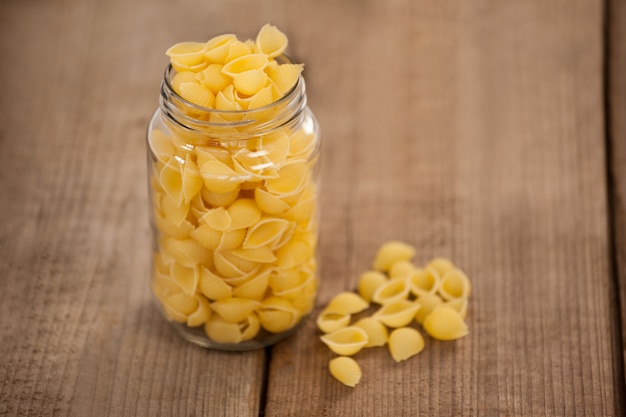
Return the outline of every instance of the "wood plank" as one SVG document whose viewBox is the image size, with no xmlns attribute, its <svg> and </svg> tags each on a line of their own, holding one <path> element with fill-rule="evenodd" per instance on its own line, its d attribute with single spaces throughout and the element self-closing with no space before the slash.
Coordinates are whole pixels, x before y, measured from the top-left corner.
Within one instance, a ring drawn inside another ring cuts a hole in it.
<svg viewBox="0 0 626 417">
<path fill-rule="evenodd" d="M 322 283 L 317 312 L 337 291 L 355 288 L 359 274 L 368 269 L 377 246 L 389 238 L 403 239 L 418 247 L 417 262 L 423 263 L 435 255 L 449 256 L 467 271 L 475 286 L 468 319 L 471 335 L 453 343 L 426 340 L 426 349 L 417 357 L 395 365 L 383 347 L 364 351 L 354 356 L 364 371 L 362 382 L 354 389 L 342 386 L 329 375 L 326 362 L 334 356 L 321 344 L 312 319 L 297 335 L 273 348 L 266 415 L 357 415 L 364 410 L 373 415 L 623 415 L 623 385 L 616 364 L 616 335 L 612 335 L 615 301 L 610 277 L 604 151 L 602 63 L 602 2 L 529 1 L 525 2 L 371 2 L 322 0 L 314 4 L 293 2 L 291 17 L 308 16 L 298 27 L 296 43 L 308 66 L 310 104 L 321 121 L 324 134 L 323 234 L 321 238 Z M 333 42 L 319 42 L 319 21 L 332 35 Z"/>
<path fill-rule="evenodd" d="M 154 3 L 116 1 L 4 2 L 0 5 L 1 81 L 3 97 L 0 103 L 0 288 L 0 358 L 0 415 L 140 416 L 215 415 L 255 416 L 259 414 L 266 357 L 264 351 L 236 354 L 212 352 L 192 346 L 177 336 L 150 304 L 148 280 L 149 248 L 144 137 L 148 119 L 158 102 L 159 85 L 166 62 L 165 49 L 178 40 L 189 38 L 209 39 L 221 15 L 233 12 L 221 3 L 222 11 L 197 13 L 206 3 L 200 1 L 154 7 Z M 240 30 L 250 23 L 242 19 Z"/>
<path fill-rule="evenodd" d="M 616 279 L 616 286 L 619 290 L 622 340 L 622 367 L 626 362 L 626 120 L 624 116 L 626 112 L 626 44 L 626 3 L 618 1 L 608 1 L 607 6 L 607 30 L 608 42 L 607 46 L 608 96 L 608 124 L 610 177 L 610 187 L 613 218 L 613 231 L 614 263 Z M 626 368 L 621 372 L 626 373 Z M 626 398 L 622 398 L 623 403 Z"/>
</svg>

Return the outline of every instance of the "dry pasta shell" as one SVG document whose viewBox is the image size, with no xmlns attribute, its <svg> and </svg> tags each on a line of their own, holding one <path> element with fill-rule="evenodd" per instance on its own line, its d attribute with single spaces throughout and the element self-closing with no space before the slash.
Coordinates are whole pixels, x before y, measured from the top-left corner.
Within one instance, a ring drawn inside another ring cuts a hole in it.
<svg viewBox="0 0 626 417">
<path fill-rule="evenodd" d="M 177 65 L 191 67 L 201 64 L 204 59 L 204 53 L 206 49 L 206 44 L 197 42 L 182 42 L 176 44 L 169 48 L 167 50 L 165 54 L 170 58 L 172 65 Z"/>
<path fill-rule="evenodd" d="M 432 267 L 436 270 L 440 277 L 442 277 L 447 273 L 455 268 L 454 264 L 450 260 L 446 258 L 441 257 L 437 257 L 432 259 L 427 265 L 427 267 Z"/>
<path fill-rule="evenodd" d="M 215 250 L 219 247 L 222 237 L 223 233 L 218 230 L 213 229 L 210 225 L 206 224 L 201 224 L 191 232 L 190 231 L 190 236 L 196 240 L 199 244 L 208 249 Z"/>
<path fill-rule="evenodd" d="M 425 343 L 423 336 L 415 329 L 408 327 L 404 327 L 393 330 L 390 335 L 388 340 L 390 353 L 396 362 L 400 362 L 409 358 L 419 353 L 424 349 Z"/>
<path fill-rule="evenodd" d="M 269 271 L 266 271 L 257 275 L 245 283 L 237 287 L 233 290 L 233 294 L 235 297 L 254 300 L 261 301 L 265 296 L 267 292 L 269 281 Z"/>
<path fill-rule="evenodd" d="M 234 87 L 238 92 L 247 96 L 253 96 L 266 86 L 268 75 L 262 70 L 256 70 L 254 69 L 234 75 L 233 82 Z"/>
<path fill-rule="evenodd" d="M 359 327 L 353 326 L 349 326 L 340 329 L 328 334 L 321 336 L 321 340 L 334 352 L 343 356 L 352 356 L 361 350 L 368 342 L 368 335 L 366 331 Z"/>
<path fill-rule="evenodd" d="M 226 60 L 229 50 L 230 43 L 236 40 L 236 36 L 232 34 L 223 34 L 215 37 L 209 40 L 206 44 L 206 48 L 204 54 L 204 56 L 207 61 L 212 63 L 223 64 Z"/>
<path fill-rule="evenodd" d="M 290 301 L 295 302 L 294 300 L 304 295 L 311 288 L 311 284 L 315 285 L 316 276 L 314 272 L 303 269 L 298 274 L 300 279 L 297 284 L 291 287 L 283 289 L 279 291 L 273 291 L 274 295 L 289 299 Z"/>
<path fill-rule="evenodd" d="M 192 327 L 197 327 L 203 325 L 206 321 L 210 319 L 211 313 L 210 305 L 206 298 L 201 295 L 196 295 L 196 299 L 198 300 L 198 306 L 195 311 L 188 316 L 187 321 L 187 326 Z"/>
<path fill-rule="evenodd" d="M 443 304 L 441 297 L 435 294 L 427 294 L 419 297 L 416 301 L 420 304 L 420 308 L 416 314 L 415 318 L 418 323 L 423 324 L 425 318 L 429 314 L 437 307 Z"/>
<path fill-rule="evenodd" d="M 264 300 L 261 310 L 258 312 L 261 325 L 266 331 L 273 333 L 281 333 L 293 327 L 299 322 L 301 315 L 300 311 L 293 306 L 289 301 L 281 297 L 271 296 Z"/>
<path fill-rule="evenodd" d="M 217 301 L 227 299 L 232 297 L 232 288 L 223 279 L 206 268 L 202 267 L 200 270 L 200 278 L 198 288 L 201 293 L 210 300 Z"/>
<path fill-rule="evenodd" d="M 422 270 L 418 270 L 409 276 L 408 281 L 411 291 L 414 295 L 418 296 L 434 294 L 437 292 L 440 284 L 440 278 L 436 270 L 436 269 L 429 267 Z"/>
<path fill-rule="evenodd" d="M 167 297 L 166 301 L 163 306 L 170 317 L 174 319 L 175 321 L 183 323 L 187 321 L 188 316 L 194 312 L 198 307 L 198 301 L 196 297 L 188 295 L 182 292 L 179 292 Z"/>
<path fill-rule="evenodd" d="M 228 211 L 221 207 L 216 207 L 218 208 L 208 210 L 202 217 L 202 221 L 204 222 L 213 229 L 217 230 L 222 232 L 229 229 L 231 225 L 232 221 L 231 217 Z"/>
<path fill-rule="evenodd" d="M 278 171 L 278 177 L 267 179 L 265 185 L 268 192 L 278 196 L 291 196 L 303 190 L 304 184 L 306 180 L 306 176 L 309 172 L 307 165 L 301 161 L 292 161 L 288 164 L 286 164 Z"/>
<path fill-rule="evenodd" d="M 238 188 L 243 180 L 237 173 L 225 164 L 217 160 L 209 160 L 200 167 L 200 174 L 207 189 L 216 193 L 225 193 L 233 191 Z"/>
<path fill-rule="evenodd" d="M 328 304 L 325 311 L 341 314 L 355 314 L 364 311 L 369 307 L 369 303 L 358 295 L 352 292 L 345 291 L 338 294 L 333 297 Z"/>
<path fill-rule="evenodd" d="M 468 300 L 467 298 L 458 298 L 447 301 L 440 305 L 443 306 L 447 306 L 452 308 L 456 310 L 459 314 L 462 319 L 465 320 L 467 314 Z"/>
<path fill-rule="evenodd" d="M 255 188 L 255 200 L 259 208 L 264 212 L 273 215 L 281 215 L 285 213 L 290 209 L 290 205 L 285 202 L 276 196 L 259 187 Z"/>
<path fill-rule="evenodd" d="M 174 201 L 169 195 L 163 194 L 160 200 L 160 210 L 165 220 L 173 224 L 173 225 L 178 226 L 183 223 L 186 219 L 188 215 L 189 209 L 189 204 L 185 204 L 178 202 Z"/>
<path fill-rule="evenodd" d="M 262 137 L 260 146 L 261 150 L 265 151 L 268 159 L 276 166 L 278 166 L 284 162 L 289 154 L 290 144 L 290 138 L 284 130 L 281 130 Z"/>
<path fill-rule="evenodd" d="M 212 314 L 209 320 L 205 324 L 204 328 L 205 332 L 209 338 L 218 343 L 231 344 L 236 344 L 243 341 L 243 336 L 241 333 L 241 328 L 239 324 L 225 321 L 218 315 Z"/>
<path fill-rule="evenodd" d="M 268 65 L 268 57 L 263 54 L 247 54 L 234 59 L 227 63 L 222 69 L 222 73 L 223 73 L 233 78 L 243 73 L 255 70 L 261 71 Z"/>
<path fill-rule="evenodd" d="M 394 263 L 404 260 L 409 260 L 413 258 L 415 254 L 415 248 L 403 242 L 397 241 L 389 241 L 380 247 L 376 254 L 375 259 L 373 264 L 373 268 L 380 271 L 387 272 Z"/>
<path fill-rule="evenodd" d="M 455 340 L 468 334 L 468 328 L 458 311 L 449 306 L 441 306 L 434 309 L 424 320 L 423 327 L 430 336 L 436 339 L 446 341 Z"/>
<path fill-rule="evenodd" d="M 192 297 L 196 292 L 198 285 L 200 272 L 197 266 L 190 267 L 182 265 L 174 261 L 170 266 L 170 273 L 173 279 L 179 286 L 184 293 Z"/>
<path fill-rule="evenodd" d="M 289 155 L 292 157 L 296 157 L 306 159 L 311 155 L 317 144 L 317 138 L 316 134 L 312 131 L 308 131 L 303 128 L 295 132 L 290 138 L 290 142 Z"/>
<path fill-rule="evenodd" d="M 211 303 L 211 309 L 221 317 L 225 321 L 231 323 L 238 323 L 246 319 L 250 314 L 261 306 L 261 303 L 255 300 L 233 297 Z"/>
<path fill-rule="evenodd" d="M 318 316 L 316 322 L 317 325 L 320 330 L 325 333 L 331 333 L 335 331 L 348 326 L 350 322 L 351 318 L 351 314 L 346 314 L 334 313 L 327 310 L 323 310 Z"/>
<path fill-rule="evenodd" d="M 391 279 L 398 278 L 404 278 L 408 277 L 414 273 L 418 269 L 411 261 L 405 260 L 400 261 L 396 262 L 391 265 L 389 271 L 389 276 Z"/>
<path fill-rule="evenodd" d="M 231 230 L 238 229 L 244 229 L 252 226 L 258 223 L 261 218 L 261 212 L 254 199 L 240 198 L 232 203 L 228 208 L 228 213 L 232 221 L 230 228 Z"/>
<path fill-rule="evenodd" d="M 255 43 L 257 51 L 273 58 L 282 54 L 286 49 L 288 42 L 287 36 L 277 28 L 270 24 L 265 24 L 259 31 L 256 38 Z"/>
<path fill-rule="evenodd" d="M 261 88 L 257 93 L 250 97 L 247 105 L 247 109 L 251 110 L 260 108 L 270 104 L 274 101 L 274 97 L 272 91 L 272 86 L 268 84 L 268 86 Z"/>
<path fill-rule="evenodd" d="M 406 326 L 415 318 L 416 314 L 420 307 L 418 303 L 405 300 L 399 300 L 382 306 L 372 317 L 380 321 L 389 327 L 396 328 Z"/>
<path fill-rule="evenodd" d="M 406 279 L 402 278 L 398 278 L 389 280 L 378 286 L 372 295 L 372 301 L 379 304 L 384 305 L 407 299 L 410 292 L 410 286 Z"/>
<path fill-rule="evenodd" d="M 192 82 L 187 82 L 179 84 L 180 95 L 186 100 L 201 107 L 210 108 L 214 105 L 215 100 L 215 96 L 208 88 L 201 84 L 196 81 Z"/>
<path fill-rule="evenodd" d="M 301 275 L 307 273 L 300 268 L 293 268 L 295 269 L 285 270 L 284 269 L 278 270 L 273 270 L 270 275 L 270 286 L 275 293 L 283 291 L 287 291 L 299 285 L 302 280 Z"/>
<path fill-rule="evenodd" d="M 303 64 L 281 64 L 271 71 L 269 75 L 272 81 L 273 81 L 281 95 L 284 95 L 290 91 L 295 85 L 303 70 L 304 66 Z"/>
<path fill-rule="evenodd" d="M 212 264 L 212 253 L 204 247 L 199 244 L 196 240 L 190 238 L 180 239 L 164 237 L 159 240 L 159 246 L 166 254 L 180 263 L 185 266 L 193 267 L 198 264 Z"/>
<path fill-rule="evenodd" d="M 371 317 L 367 317 L 362 319 L 355 323 L 355 327 L 359 327 L 366 331 L 368 335 L 368 343 L 363 347 L 371 347 L 382 346 L 386 344 L 389 337 L 387 329 L 381 322 Z"/>
<path fill-rule="evenodd" d="M 278 267 L 284 269 L 290 269 L 302 264 L 314 256 L 314 251 L 313 247 L 303 240 L 294 238 L 289 241 L 277 249 L 276 249 L 275 254 L 277 258 Z"/>
<path fill-rule="evenodd" d="M 262 180 L 277 177 L 278 173 L 274 168 L 274 164 L 267 156 L 265 151 L 252 151 L 245 149 L 235 153 L 233 157 L 234 169 L 241 174 L 249 177 L 249 179 Z"/>
<path fill-rule="evenodd" d="M 222 147 L 218 146 L 195 146 L 194 149 L 196 153 L 197 161 L 197 165 L 200 167 L 209 161 L 217 160 L 230 167 L 231 161 L 231 155 L 230 151 Z"/>
<path fill-rule="evenodd" d="M 277 260 L 277 259 L 273 252 L 268 246 L 262 246 L 257 248 L 251 249 L 245 249 L 241 248 L 233 250 L 232 254 L 242 259 L 250 261 L 257 263 L 271 263 Z"/>
<path fill-rule="evenodd" d="M 210 205 L 214 207 L 223 206 L 227 206 L 234 202 L 238 198 L 239 192 L 239 187 L 233 188 L 233 190 L 221 193 L 222 192 L 216 192 L 209 190 L 206 188 L 202 188 L 200 192 L 203 200 L 210 204 Z"/>
<path fill-rule="evenodd" d="M 171 138 L 162 131 L 158 129 L 154 129 L 150 132 L 148 145 L 149 144 L 151 151 L 157 158 L 160 162 L 166 163 L 176 154 L 174 145 Z"/>
<path fill-rule="evenodd" d="M 197 80 L 205 87 L 215 94 L 227 87 L 232 81 L 232 78 L 228 76 L 222 72 L 223 65 L 219 64 L 209 64 L 205 69 L 200 72 L 194 74 L 194 78 Z"/>
<path fill-rule="evenodd" d="M 459 298 L 469 298 L 471 291 L 471 287 L 468 277 L 459 269 L 456 268 L 448 272 L 443 276 L 438 290 L 440 295 L 446 300 L 451 300 Z"/>
<path fill-rule="evenodd" d="M 154 221 L 157 228 L 162 234 L 172 237 L 177 238 L 184 238 L 188 236 L 194 228 L 192 224 L 188 221 L 184 220 L 181 224 L 177 225 L 167 219 L 160 213 L 154 213 Z"/>
<path fill-rule="evenodd" d="M 234 257 L 230 254 L 225 252 L 216 252 L 214 255 L 213 260 L 216 271 L 227 278 L 236 278 L 250 273 L 259 268 L 259 264 Z"/>
<path fill-rule="evenodd" d="M 172 200 L 178 204 L 182 201 L 182 178 L 180 164 L 174 157 L 164 165 L 159 174 L 159 183 L 162 188 Z"/>
<path fill-rule="evenodd" d="M 284 219 L 274 218 L 269 218 L 263 218 L 250 227 L 242 245 L 243 249 L 252 249 L 264 246 L 268 246 L 280 239 L 283 234 L 290 228 L 290 222 Z"/>
<path fill-rule="evenodd" d="M 362 372 L 357 362 L 352 358 L 344 356 L 341 356 L 330 360 L 329 365 L 329 370 L 332 376 L 345 385 L 352 387 L 355 387 L 360 381 L 362 374 Z"/>
<path fill-rule="evenodd" d="M 250 340 L 257 336 L 259 332 L 261 327 L 260 325 L 260 321 L 257 314 L 253 312 L 249 315 L 247 319 L 239 323 L 240 330 L 242 337 L 242 341 Z"/>
<path fill-rule="evenodd" d="M 191 160 L 190 155 L 187 155 L 185 163 L 182 172 L 182 193 L 184 202 L 187 206 L 191 201 L 201 190 L 203 183 L 201 176 L 200 178 L 199 170 L 196 164 Z"/>
<path fill-rule="evenodd" d="M 387 276 L 379 271 L 367 271 L 360 276 L 358 286 L 358 292 L 361 297 L 368 302 L 372 300 L 372 296 L 377 289 L 388 281 Z"/>
</svg>

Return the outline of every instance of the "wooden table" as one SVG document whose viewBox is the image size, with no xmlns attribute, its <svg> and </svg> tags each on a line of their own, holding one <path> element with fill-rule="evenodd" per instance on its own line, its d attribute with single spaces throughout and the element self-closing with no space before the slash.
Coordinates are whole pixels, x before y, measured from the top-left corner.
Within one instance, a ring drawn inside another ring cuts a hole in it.
<svg viewBox="0 0 626 417">
<path fill-rule="evenodd" d="M 624 357 L 626 307 L 626 6 L 623 1 L 565 0 L 484 1 L 342 0 L 237 1 L 9 0 L 0 3 L 0 415 L 17 416 L 511 416 L 626 416 Z M 151 305 L 149 289 L 149 238 L 144 136 L 148 119 L 156 106 L 167 47 L 182 40 L 204 40 L 227 31 L 251 38 L 266 21 L 274 23 L 290 37 L 289 54 L 306 64 L 309 102 L 323 128 L 322 223 L 320 250 L 322 282 L 314 314 L 295 335 L 269 349 L 243 353 L 208 351 L 182 340 Z M 313 317 L 336 292 L 353 289 L 380 244 L 396 238 L 416 245 L 418 264 L 437 256 L 448 256 L 466 271 L 474 286 L 467 321 L 471 334 L 455 342 L 441 342 L 428 338 L 422 354 L 396 364 L 384 348 L 368 349 L 355 356 L 365 373 L 357 388 L 344 387 L 330 376 L 326 365 L 333 355 L 320 341 Z"/>
</svg>

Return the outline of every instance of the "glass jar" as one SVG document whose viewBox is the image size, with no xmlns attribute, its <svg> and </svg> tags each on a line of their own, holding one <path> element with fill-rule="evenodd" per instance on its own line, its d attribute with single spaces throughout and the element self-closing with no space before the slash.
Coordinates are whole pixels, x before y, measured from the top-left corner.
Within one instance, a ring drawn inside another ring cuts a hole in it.
<svg viewBox="0 0 626 417">
<path fill-rule="evenodd" d="M 184 99 L 173 90 L 172 81 L 176 71 L 168 65 L 161 88 L 160 104 L 150 121 L 147 134 L 149 189 L 153 243 L 151 286 L 158 307 L 184 338 L 205 347 L 227 350 L 249 350 L 270 345 L 288 336 L 313 308 L 318 283 L 316 251 L 318 237 L 319 133 L 318 123 L 307 105 L 304 79 L 300 77 L 293 88 L 280 99 L 268 105 L 247 111 L 222 111 L 198 106 Z"/>
</svg>

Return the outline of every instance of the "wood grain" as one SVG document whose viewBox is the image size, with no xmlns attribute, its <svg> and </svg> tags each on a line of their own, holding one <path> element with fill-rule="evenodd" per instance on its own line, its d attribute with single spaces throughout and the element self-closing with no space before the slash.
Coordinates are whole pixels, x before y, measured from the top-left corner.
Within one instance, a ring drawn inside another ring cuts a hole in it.
<svg viewBox="0 0 626 417">
<path fill-rule="evenodd" d="M 622 340 L 617 311 L 624 304 L 624 200 L 623 81 L 623 6 L 612 0 L 610 56 L 611 143 L 605 143 L 603 5 L 601 1 L 532 0 L 523 2 L 374 0 L 160 1 L 33 0 L 0 2 L 0 264 L 0 416 L 280 416 L 423 415 L 626 416 Z M 331 354 L 319 340 L 313 317 L 294 335 L 266 352 L 226 353 L 197 348 L 179 338 L 151 305 L 148 284 L 149 233 L 147 219 L 144 135 L 148 120 L 157 103 L 165 49 L 180 40 L 202 40 L 229 31 L 249 38 L 268 20 L 289 34 L 291 56 L 305 63 L 309 103 L 323 127 L 321 264 L 322 282 L 316 312 L 338 291 L 353 289 L 381 243 L 391 238 L 404 240 L 418 247 L 418 264 L 438 255 L 450 257 L 469 274 L 474 286 L 468 318 L 471 335 L 452 343 L 426 339 L 426 349 L 417 357 L 396 365 L 384 348 L 369 349 L 355 355 L 365 374 L 355 390 L 341 385 L 326 371 Z M 620 278 L 621 296 L 615 293 L 612 264 Z"/>
</svg>

